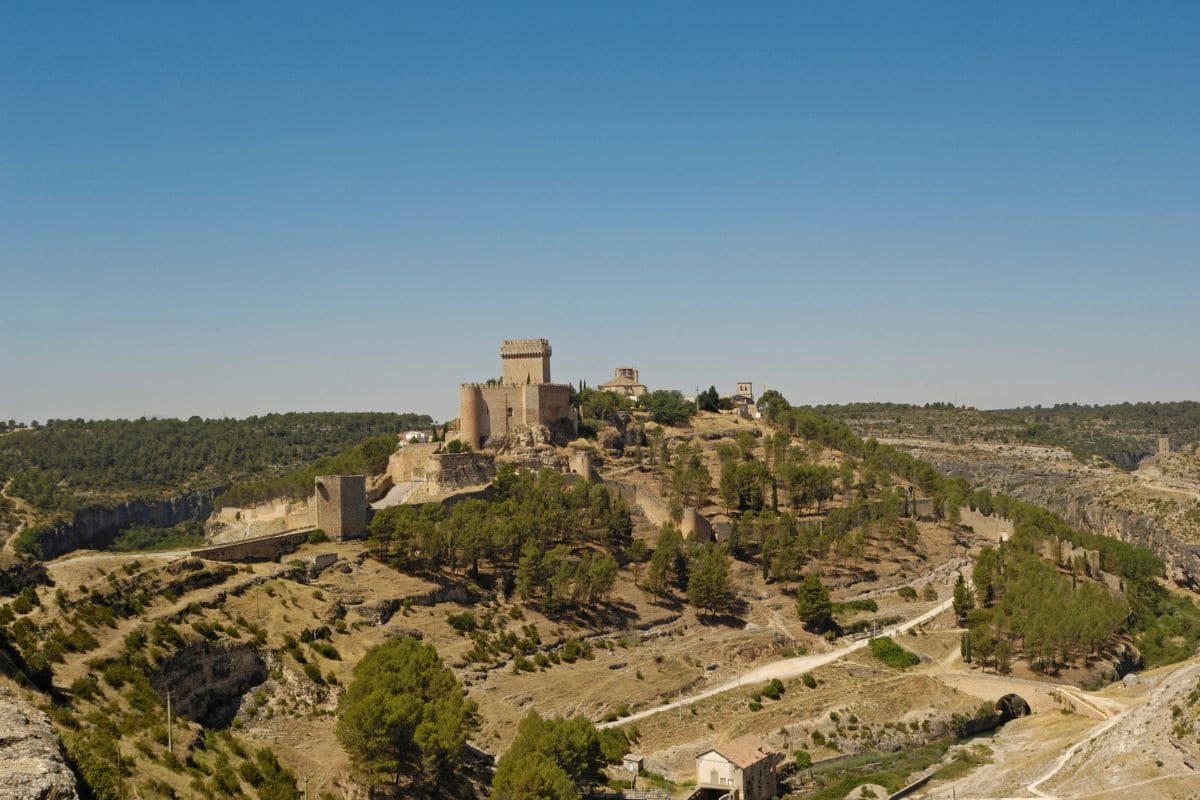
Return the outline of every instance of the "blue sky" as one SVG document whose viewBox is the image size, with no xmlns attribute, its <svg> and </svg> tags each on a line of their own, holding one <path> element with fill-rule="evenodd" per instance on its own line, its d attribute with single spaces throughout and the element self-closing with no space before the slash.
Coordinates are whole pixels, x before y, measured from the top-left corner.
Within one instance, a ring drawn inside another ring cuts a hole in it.
<svg viewBox="0 0 1200 800">
<path fill-rule="evenodd" d="M 635 363 L 650 386 L 685 389 L 749 379 L 781 390 L 794 402 L 953 400 L 978 405 L 1200 398 L 1200 48 L 1197 4 L 727 3 L 590 4 L 8 3 L 0 10 L 0 418 L 250 414 L 293 409 L 415 410 L 452 417 L 459 382 L 497 375 L 500 338 L 546 336 L 554 343 L 554 378 L 602 382 L 616 364 Z"/>
</svg>

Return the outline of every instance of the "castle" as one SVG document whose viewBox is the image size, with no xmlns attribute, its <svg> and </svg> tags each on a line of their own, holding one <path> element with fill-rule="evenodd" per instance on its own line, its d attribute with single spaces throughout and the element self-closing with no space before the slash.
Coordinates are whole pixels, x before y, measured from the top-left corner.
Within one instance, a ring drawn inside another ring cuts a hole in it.
<svg viewBox="0 0 1200 800">
<path fill-rule="evenodd" d="M 501 437 L 515 430 L 536 425 L 544 426 L 557 433 L 573 436 L 577 429 L 577 420 L 571 401 L 571 386 L 551 383 L 550 364 L 551 348 L 547 338 L 504 340 L 500 349 L 502 376 L 499 382 L 465 383 L 460 386 L 459 439 L 476 449 L 486 446 L 492 437 Z"/>
</svg>

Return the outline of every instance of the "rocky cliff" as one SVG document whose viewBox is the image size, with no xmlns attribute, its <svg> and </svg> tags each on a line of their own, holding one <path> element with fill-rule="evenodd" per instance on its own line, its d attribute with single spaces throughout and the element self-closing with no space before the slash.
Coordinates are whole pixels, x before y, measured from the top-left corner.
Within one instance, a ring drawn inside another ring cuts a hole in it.
<svg viewBox="0 0 1200 800">
<path fill-rule="evenodd" d="M 66 764 L 61 745 L 46 714 L 32 707 L 8 688 L 0 687 L 0 800 L 78 800 L 78 794 L 74 775 Z"/>
<path fill-rule="evenodd" d="M 91 506 L 76 512 L 71 522 L 54 525 L 53 530 L 43 534 L 40 540 L 42 556 L 48 560 L 78 549 L 107 547 L 120 531 L 131 526 L 167 527 L 190 519 L 205 520 L 213 511 L 213 499 L 227 487 L 213 487 L 158 500 L 131 500 L 111 506 Z"/>
<path fill-rule="evenodd" d="M 183 647 L 173 655 L 151 679 L 151 683 L 165 700 L 167 690 L 172 691 L 178 713 L 207 727 L 220 728 L 229 724 L 236 714 L 244 694 L 267 679 L 267 669 L 262 655 L 254 646 L 247 644 L 223 646 L 201 641 Z"/>
<path fill-rule="evenodd" d="M 1160 521 L 1149 515 L 1115 507 L 1097 494 L 1086 481 L 1080 481 L 1070 474 L 1055 470 L 1031 468 L 1017 469 L 1010 463 L 994 462 L 954 458 L 943 451 L 918 453 L 948 475 L 965 477 L 975 485 L 1041 505 L 1059 514 L 1073 527 L 1144 546 L 1163 559 L 1168 577 L 1180 586 L 1200 590 L 1200 546 L 1182 541 L 1170 533 Z"/>
</svg>

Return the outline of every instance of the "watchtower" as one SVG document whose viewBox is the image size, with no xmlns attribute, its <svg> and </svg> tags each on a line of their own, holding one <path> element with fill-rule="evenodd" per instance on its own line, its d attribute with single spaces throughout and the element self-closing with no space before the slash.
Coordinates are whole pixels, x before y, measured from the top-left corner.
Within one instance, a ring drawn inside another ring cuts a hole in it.
<svg viewBox="0 0 1200 800">
<path fill-rule="evenodd" d="M 550 368 L 551 346 L 546 338 L 503 340 L 500 350 L 502 365 L 502 383 L 508 385 L 528 385 L 547 384 L 551 382 Z"/>
<path fill-rule="evenodd" d="M 1169 437 L 1165 435 L 1158 437 L 1157 450 L 1157 455 L 1162 456 L 1169 454 L 1170 450 Z"/>
<path fill-rule="evenodd" d="M 332 539 L 339 540 L 365 537 L 367 506 L 364 475 L 337 475 L 333 476 L 316 476 L 315 483 L 316 526 L 323 531 Z"/>
</svg>

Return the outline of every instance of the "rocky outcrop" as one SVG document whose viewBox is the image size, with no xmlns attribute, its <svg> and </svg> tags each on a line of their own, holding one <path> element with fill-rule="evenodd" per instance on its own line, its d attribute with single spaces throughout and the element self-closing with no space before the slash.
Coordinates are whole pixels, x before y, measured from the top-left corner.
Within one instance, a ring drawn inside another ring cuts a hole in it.
<svg viewBox="0 0 1200 800">
<path fill-rule="evenodd" d="M 212 512 L 214 499 L 226 487 L 212 487 L 158 500 L 131 500 L 111 506 L 89 506 L 75 513 L 72 521 L 56 524 L 40 537 L 41 553 L 44 558 L 51 559 L 78 549 L 107 547 L 121 530 L 133 526 L 167 527 L 189 520 L 205 520 Z"/>
<path fill-rule="evenodd" d="M 67 765 L 61 745 L 46 714 L 34 708 L 6 687 L 0 687 L 0 800 L 78 800 L 75 777 Z"/>
<path fill-rule="evenodd" d="M 178 713 L 209 728 L 220 728 L 229 724 L 237 713 L 243 697 L 251 688 L 265 682 L 268 676 L 264 658 L 257 648 L 248 644 L 227 646 L 201 641 L 179 649 L 150 680 L 154 687 L 163 698 L 170 689 Z"/>
<path fill-rule="evenodd" d="M 0 553 L 0 597 L 9 596 L 15 596 L 28 587 L 40 585 L 50 585 L 51 582 L 43 563 L 30 559 L 23 559 Z"/>
</svg>

